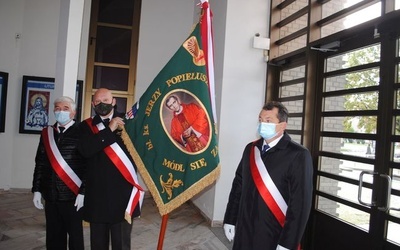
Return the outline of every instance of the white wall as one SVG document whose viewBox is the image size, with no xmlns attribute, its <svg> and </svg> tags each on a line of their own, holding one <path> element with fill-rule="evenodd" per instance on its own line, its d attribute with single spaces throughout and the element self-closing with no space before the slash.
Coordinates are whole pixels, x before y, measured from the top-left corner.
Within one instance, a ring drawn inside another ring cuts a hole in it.
<svg viewBox="0 0 400 250">
<path fill-rule="evenodd" d="M 0 189 L 19 188 L 31 188 L 32 179 L 36 149 L 39 139 L 39 135 L 19 134 L 19 126 L 22 84 L 22 75 L 49 77 L 55 77 L 57 61 L 57 51 L 59 44 L 58 37 L 60 13 L 60 0 L 0 0 L 0 51 L 0 71 L 9 73 L 5 134 L 0 132 Z M 85 0 L 84 20 L 81 50 L 81 54 L 79 58 L 79 66 L 77 79 L 84 80 L 86 64 L 87 44 L 88 29 L 90 13 L 90 0 Z M 15 39 L 15 33 L 21 34 L 21 39 Z M 51 123 L 55 120 L 50 114 Z M 76 66 L 78 62 L 73 62 Z"/>
<path fill-rule="evenodd" d="M 0 0 L 0 29 L 1 33 L 0 56 L 0 70 L 9 73 L 9 79 L 6 116 L 6 121 L 5 133 L 0 134 L 0 156 L 1 160 L 0 175 L 0 188 L 30 188 L 34 164 L 33 163 L 35 152 L 39 137 L 36 135 L 31 135 L 19 134 L 19 121 L 22 79 L 22 75 L 54 77 L 56 52 L 57 46 L 56 37 L 58 26 L 58 17 L 60 2 L 53 0 L 42 0 L 28 1 L 18 0 L 14 1 Z M 21 33 L 21 39 L 15 39 L 15 33 Z"/>
<path fill-rule="evenodd" d="M 244 2 L 239 0 L 231 0 L 227 1 L 211 1 L 214 15 L 215 55 L 217 75 L 216 79 L 219 111 L 219 143 L 220 163 L 222 168 L 221 175 L 215 186 L 193 200 L 197 207 L 201 209 L 206 216 L 212 220 L 214 226 L 219 226 L 222 222 L 234 174 L 246 144 L 256 139 L 256 130 L 259 112 L 264 102 L 266 75 L 266 63 L 264 62 L 262 50 L 252 48 L 252 38 L 257 33 L 266 38 L 268 27 L 268 16 L 269 6 L 266 0 L 252 0 Z"/>
<path fill-rule="evenodd" d="M 192 25 L 194 24 L 193 17 L 193 1 L 171 0 L 166 1 L 152 0 L 142 0 L 140 27 L 137 68 L 137 83 L 135 91 L 135 100 L 137 101 L 160 71 L 172 57 L 186 38 L 190 34 Z"/>
<path fill-rule="evenodd" d="M 219 129 L 219 146 L 222 171 L 217 183 L 195 197 L 193 201 L 205 215 L 217 225 L 222 221 L 234 173 L 245 145 L 256 138 L 256 127 L 259 111 L 263 103 L 265 90 L 266 65 L 263 59 L 263 51 L 252 48 L 252 39 L 255 33 L 260 33 L 262 37 L 267 34 L 268 20 L 267 15 L 268 1 L 260 0 L 252 0 L 245 2 L 237 0 L 224 1 L 210 0 L 214 18 L 214 32 L 216 88 Z M 0 71 L 9 72 L 9 81 L 5 133 L 0 133 L 0 189 L 19 188 L 30 188 L 34 165 L 34 158 L 39 135 L 18 134 L 21 95 L 22 75 L 30 75 L 54 77 L 56 72 L 57 48 L 57 40 L 59 24 L 60 0 L 0 0 Z M 185 38 L 189 35 L 192 25 L 197 22 L 199 10 L 192 1 L 172 0 L 165 1 L 151 0 L 143 0 L 142 4 L 136 89 L 135 98 L 138 99 L 162 68 L 176 51 Z M 78 80 L 85 80 L 88 28 L 91 0 L 85 0 L 85 4 L 78 74 Z M 15 40 L 15 33 L 21 33 L 21 39 Z"/>
<path fill-rule="evenodd" d="M 8 91 L 6 119 L 5 129 L 6 133 L 0 133 L 0 188 L 5 189 L 9 189 L 12 185 L 12 167 L 14 147 L 14 140 L 17 133 L 19 116 L 18 108 L 20 99 L 15 97 L 20 95 L 20 78 L 17 76 L 21 41 L 15 39 L 15 33 L 22 33 L 23 17 L 24 0 L 18 0 L 12 1 L 0 0 L 0 31 L 2 35 L 0 37 L 0 71 L 8 72 L 9 76 Z"/>
</svg>

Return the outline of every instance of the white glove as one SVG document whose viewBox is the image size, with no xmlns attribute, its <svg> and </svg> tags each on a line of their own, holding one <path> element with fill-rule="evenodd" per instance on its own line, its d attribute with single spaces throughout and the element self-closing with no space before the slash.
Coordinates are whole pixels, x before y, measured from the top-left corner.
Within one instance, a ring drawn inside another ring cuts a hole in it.
<svg viewBox="0 0 400 250">
<path fill-rule="evenodd" d="M 42 203 L 41 200 L 42 196 L 40 192 L 34 192 L 33 200 L 34 206 L 38 209 L 42 209 L 44 208 Z"/>
<path fill-rule="evenodd" d="M 283 247 L 279 245 L 278 245 L 276 249 L 277 250 L 290 250 L 290 249 Z"/>
<path fill-rule="evenodd" d="M 224 224 L 223 227 L 225 235 L 229 242 L 232 241 L 235 235 L 235 226 L 230 224 Z"/>
<path fill-rule="evenodd" d="M 76 198 L 76 200 L 74 206 L 78 207 L 77 208 L 77 211 L 84 206 L 84 195 L 80 194 L 78 194 Z"/>
</svg>

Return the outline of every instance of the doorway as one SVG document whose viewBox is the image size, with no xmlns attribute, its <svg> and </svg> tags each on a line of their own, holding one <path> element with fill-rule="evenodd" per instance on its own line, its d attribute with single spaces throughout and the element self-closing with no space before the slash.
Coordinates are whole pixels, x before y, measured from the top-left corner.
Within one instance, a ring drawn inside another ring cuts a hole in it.
<svg viewBox="0 0 400 250">
<path fill-rule="evenodd" d="M 310 220 L 307 245 L 306 249 L 377 249 L 400 249 L 400 238 L 398 234 L 400 227 L 400 136 L 400 113 L 399 40 L 400 31 L 397 24 L 399 20 L 398 16 L 394 18 L 388 18 L 374 27 L 340 37 L 333 43 L 336 47 L 328 52 L 320 50 L 316 55 L 315 111 L 312 153 L 316 170 L 314 205 Z"/>
<path fill-rule="evenodd" d="M 132 106 L 134 99 L 134 94 L 136 74 L 137 51 L 138 43 L 141 0 L 92 0 L 87 66 L 85 96 L 85 101 L 83 110 L 85 118 L 93 115 L 91 104 L 92 96 L 97 89 L 102 88 L 107 88 L 111 90 L 117 102 L 117 110 L 124 113 Z"/>
</svg>

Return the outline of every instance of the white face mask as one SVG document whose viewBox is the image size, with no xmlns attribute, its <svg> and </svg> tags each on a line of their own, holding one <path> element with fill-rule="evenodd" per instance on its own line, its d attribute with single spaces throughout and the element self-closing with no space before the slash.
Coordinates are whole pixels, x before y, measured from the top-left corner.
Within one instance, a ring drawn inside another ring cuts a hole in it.
<svg viewBox="0 0 400 250">
<path fill-rule="evenodd" d="M 55 117 L 55 118 L 60 125 L 64 125 L 70 122 L 71 120 L 70 116 L 70 112 L 68 111 L 56 111 L 55 113 L 54 111 Z"/>
<path fill-rule="evenodd" d="M 277 135 L 278 134 L 276 131 L 276 124 L 274 123 L 268 123 L 260 122 L 258 126 L 258 132 L 260 136 L 266 140 L 270 139 Z"/>
</svg>

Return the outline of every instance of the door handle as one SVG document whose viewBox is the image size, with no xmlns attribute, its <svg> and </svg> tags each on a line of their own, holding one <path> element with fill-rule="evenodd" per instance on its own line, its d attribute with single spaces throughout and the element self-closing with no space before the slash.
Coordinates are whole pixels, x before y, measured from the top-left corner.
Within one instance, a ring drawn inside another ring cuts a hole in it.
<svg viewBox="0 0 400 250">
<path fill-rule="evenodd" d="M 372 207 L 373 206 L 377 206 L 377 205 L 376 201 L 371 201 L 371 203 L 363 202 L 361 197 L 362 197 L 363 176 L 366 174 L 373 175 L 377 175 L 382 178 L 384 178 L 386 179 L 388 184 L 387 187 L 388 188 L 387 193 L 386 203 L 385 206 L 379 207 L 377 208 L 381 211 L 387 212 L 389 209 L 397 210 L 398 209 L 389 208 L 390 203 L 391 187 L 392 182 L 391 177 L 385 174 L 379 174 L 378 172 L 370 171 L 363 171 L 360 173 L 359 180 L 358 199 L 359 203 L 364 205 Z"/>
<path fill-rule="evenodd" d="M 358 200 L 360 204 L 371 207 L 374 206 L 376 206 L 376 202 L 375 201 L 371 201 L 371 203 L 363 202 L 361 196 L 362 198 L 362 192 L 363 176 L 366 174 L 372 175 L 376 175 L 378 174 L 377 172 L 369 171 L 361 171 L 361 172 L 359 176 L 359 181 L 358 196 Z"/>
<path fill-rule="evenodd" d="M 390 176 L 385 174 L 379 174 L 379 176 L 386 179 L 387 181 L 387 194 L 386 205 L 383 207 L 378 207 L 378 209 L 385 212 L 389 210 L 391 194 L 391 190 L 392 180 Z"/>
</svg>

